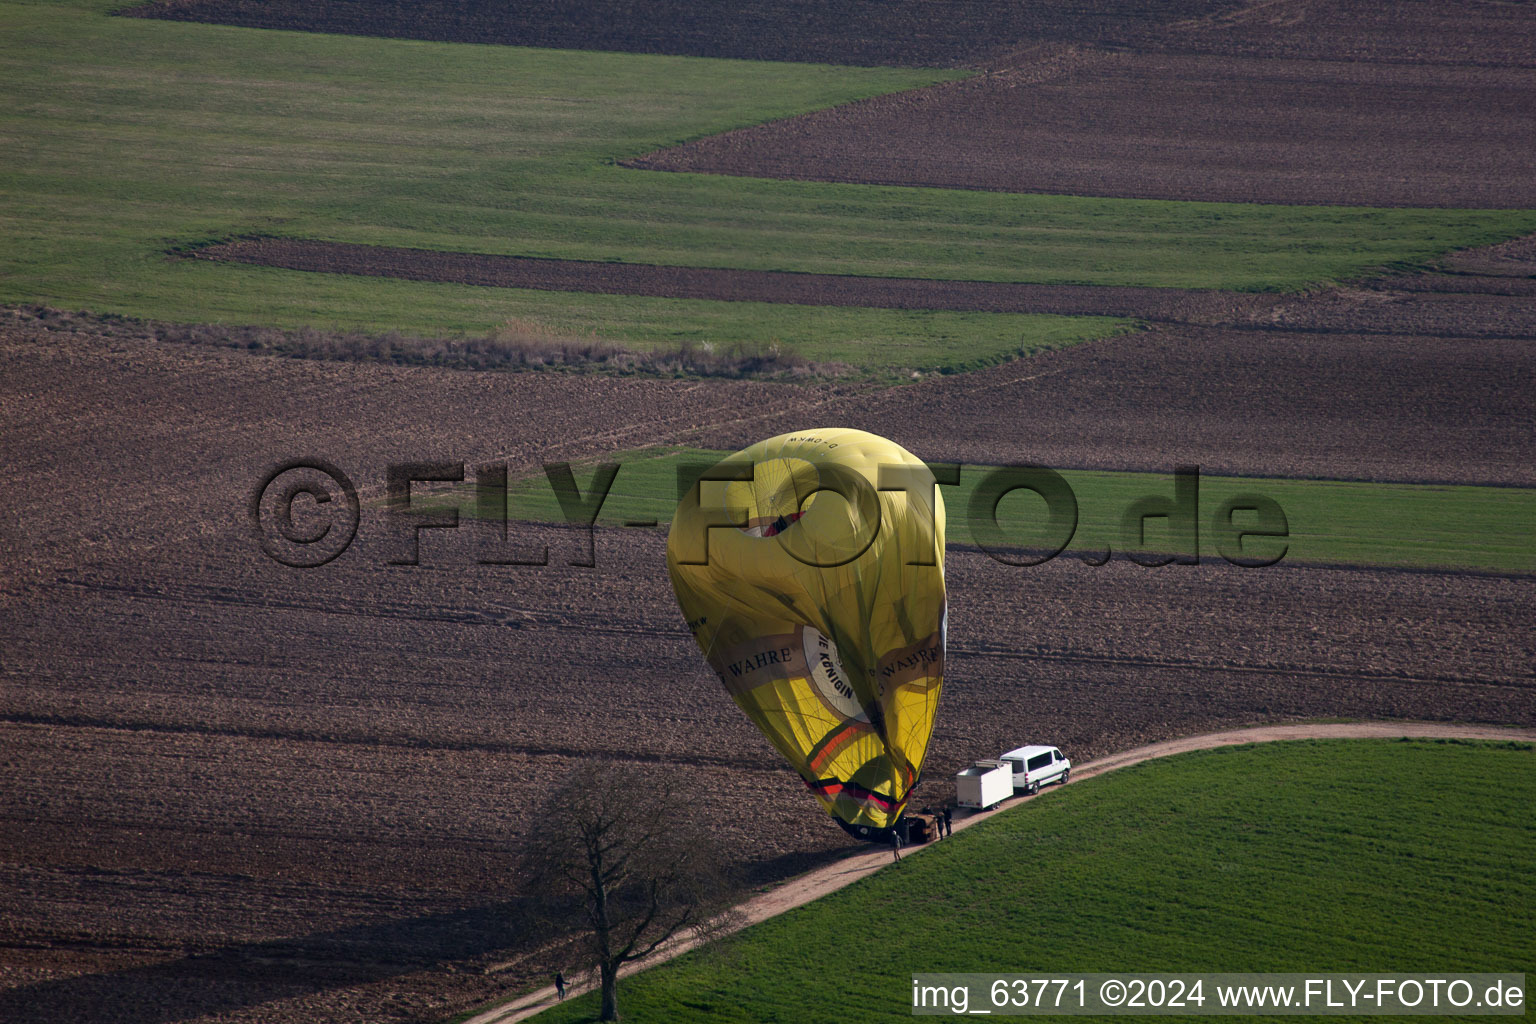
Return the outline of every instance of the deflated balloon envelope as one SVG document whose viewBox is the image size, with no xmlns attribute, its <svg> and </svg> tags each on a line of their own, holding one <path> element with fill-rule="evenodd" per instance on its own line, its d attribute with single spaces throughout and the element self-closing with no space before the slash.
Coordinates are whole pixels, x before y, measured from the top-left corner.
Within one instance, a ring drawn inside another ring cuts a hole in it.
<svg viewBox="0 0 1536 1024">
<path fill-rule="evenodd" d="M 924 763 L 941 688 L 945 650 L 944 507 L 932 474 L 920 460 L 889 440 L 855 429 L 823 429 L 784 434 L 749 447 L 708 470 L 678 506 L 668 541 L 668 566 L 678 601 L 699 647 L 733 699 L 784 756 L 829 813 L 856 837 L 882 840 L 899 818 Z"/>
</svg>

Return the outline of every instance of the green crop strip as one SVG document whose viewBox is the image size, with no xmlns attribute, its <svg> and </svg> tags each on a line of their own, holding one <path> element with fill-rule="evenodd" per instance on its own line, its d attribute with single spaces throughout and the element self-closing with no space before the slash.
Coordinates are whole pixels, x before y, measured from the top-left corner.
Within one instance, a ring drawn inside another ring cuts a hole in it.
<svg viewBox="0 0 1536 1024">
<path fill-rule="evenodd" d="M 0 299 L 174 320 L 410 332 L 489 331 L 511 319 L 643 345 L 778 340 L 812 360 L 852 361 L 875 368 L 961 369 L 1119 329 L 1120 321 L 816 309 L 522 291 L 319 274 L 165 258 L 173 247 L 244 233 L 502 254 L 890 276 L 1284 290 L 1536 230 L 1536 212 L 1387 210 L 1111 200 L 777 181 L 626 170 L 616 162 L 677 141 L 950 78 L 957 73 L 507 48 L 264 31 L 107 17 L 108 3 L 0 4 L 0 139 L 7 156 L 0 166 Z"/>
<path fill-rule="evenodd" d="M 1243 561 L 1352 566 L 1468 570 L 1514 574 L 1536 573 L 1536 489 L 1499 487 L 1201 476 L 1193 509 L 1200 557 L 1210 561 L 1230 554 Z M 1098 560 L 1107 549 L 1119 557 L 1132 550 L 1149 562 L 1158 553 L 1189 554 L 1172 528 L 1179 523 L 1175 474 L 1066 470 L 1059 474 L 1075 496 L 1077 524 L 1065 552 Z M 1012 490 L 993 506 L 997 530 L 987 534 L 986 500 L 976 509 L 976 489 L 997 478 L 995 466 L 961 466 L 958 485 L 939 488 L 946 506 L 948 545 L 982 545 L 1004 560 L 1020 564 L 1035 562 L 1058 546 L 1047 530 L 1049 507 L 1044 496 L 1027 489 Z M 620 466 L 596 522 L 603 527 L 648 520 L 667 527 L 676 508 L 680 467 L 693 474 L 730 454 L 719 451 L 668 448 L 616 454 L 607 460 Z M 539 473 L 513 480 L 506 493 L 509 520 L 557 523 L 565 520 L 547 475 Z M 1264 533 L 1267 527 L 1244 499 L 1256 495 L 1276 504 L 1283 514 L 1286 537 L 1249 536 L 1233 542 L 1232 533 Z M 478 514 L 472 482 L 446 496 L 431 497 L 425 490 L 412 503 L 418 509 L 453 504 L 471 519 Z M 1173 511 L 1173 517 L 1145 519 L 1138 546 L 1127 546 L 1123 532 L 1127 510 L 1148 499 L 1157 505 L 1141 511 Z M 590 496 L 595 462 L 574 467 L 574 480 L 582 496 Z"/>
<path fill-rule="evenodd" d="M 909 852 L 899 869 L 889 869 L 707 948 L 620 982 L 619 1001 L 626 1022 L 887 1021 L 910 1015 L 912 974 L 934 972 L 1224 972 L 1447 971 L 1522 971 L 1536 956 L 1536 824 L 1528 810 L 1536 798 L 1536 753 L 1530 745 L 1354 740 L 1275 743 L 1198 752 L 1143 764 L 1046 792 L 1043 798 L 975 825 L 930 849 Z M 550 1023 L 595 1019 L 596 997 L 586 994 L 539 1015 Z"/>
</svg>

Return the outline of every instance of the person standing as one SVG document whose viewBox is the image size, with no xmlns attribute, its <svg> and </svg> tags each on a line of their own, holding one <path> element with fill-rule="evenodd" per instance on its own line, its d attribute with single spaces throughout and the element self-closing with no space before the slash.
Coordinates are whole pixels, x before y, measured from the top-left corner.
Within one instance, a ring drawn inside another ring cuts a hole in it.
<svg viewBox="0 0 1536 1024">
<path fill-rule="evenodd" d="M 554 976 L 554 982 L 559 1000 L 563 1001 L 565 994 L 566 984 L 562 972 L 557 971 Z"/>
<path fill-rule="evenodd" d="M 891 833 L 891 837 L 893 853 L 893 860 L 899 864 L 901 859 L 900 853 L 903 844 L 899 828 L 893 827 Z"/>
<path fill-rule="evenodd" d="M 952 836 L 952 815 L 951 808 L 946 805 L 942 810 L 942 820 L 943 830 L 946 836 Z"/>
</svg>

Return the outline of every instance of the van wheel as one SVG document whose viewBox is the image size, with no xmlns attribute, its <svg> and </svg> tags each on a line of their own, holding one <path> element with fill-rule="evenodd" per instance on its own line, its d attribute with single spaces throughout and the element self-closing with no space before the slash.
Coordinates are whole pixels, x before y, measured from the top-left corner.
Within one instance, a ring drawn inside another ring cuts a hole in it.
<svg viewBox="0 0 1536 1024">
<path fill-rule="evenodd" d="M 1026 794 L 1032 796 L 1038 793 L 1039 789 L 1039 783 L 1030 783 L 1026 789 Z"/>
<path fill-rule="evenodd" d="M 1061 784 L 1065 784 L 1068 782 L 1070 775 L 1070 769 L 1068 769 L 1063 771 L 1060 781 Z"/>
</svg>

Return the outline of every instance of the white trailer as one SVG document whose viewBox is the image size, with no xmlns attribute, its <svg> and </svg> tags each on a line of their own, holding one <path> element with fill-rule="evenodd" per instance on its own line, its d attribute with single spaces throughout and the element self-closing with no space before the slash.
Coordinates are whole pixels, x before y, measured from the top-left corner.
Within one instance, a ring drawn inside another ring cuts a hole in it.
<svg viewBox="0 0 1536 1024">
<path fill-rule="evenodd" d="M 1013 769 L 1008 762 L 1000 760 L 983 760 L 958 773 L 955 780 L 958 805 L 966 808 L 986 809 L 1013 795 Z"/>
</svg>

